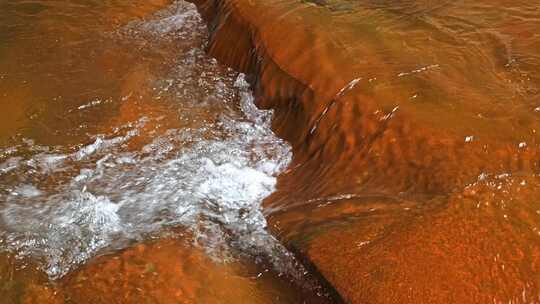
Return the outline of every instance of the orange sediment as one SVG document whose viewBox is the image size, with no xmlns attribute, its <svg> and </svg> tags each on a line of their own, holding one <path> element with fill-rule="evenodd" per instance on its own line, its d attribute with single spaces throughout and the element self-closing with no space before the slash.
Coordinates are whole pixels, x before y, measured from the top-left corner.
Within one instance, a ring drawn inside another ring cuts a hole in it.
<svg viewBox="0 0 540 304">
<path fill-rule="evenodd" d="M 142 242 L 130 248 L 96 258 L 60 280 L 53 283 L 48 281 L 45 275 L 31 264 L 27 264 L 24 270 L 19 269 L 22 262 L 16 262 L 11 256 L 2 256 L 0 260 L 0 277 L 2 284 L 0 291 L 7 303 L 44 304 L 85 303 L 242 303 L 248 299 L 250 303 L 297 303 L 307 299 L 312 303 L 326 303 L 325 299 L 297 291 L 285 280 L 276 279 L 276 275 L 252 263 L 240 261 L 226 263 L 215 261 L 202 250 L 192 245 L 187 235 L 178 235 L 153 241 Z"/>
<path fill-rule="evenodd" d="M 62 290 L 64 298 L 75 303 L 80 303 L 90 300 L 99 303 L 240 303 L 248 299 L 254 303 L 270 303 L 278 299 L 285 303 L 293 303 L 299 300 L 294 293 L 286 295 L 282 291 L 289 287 L 283 282 L 275 281 L 271 276 L 259 274 L 255 265 L 247 266 L 238 262 L 226 263 L 213 261 L 204 251 L 191 245 L 183 238 L 164 238 L 156 241 L 142 243 L 121 252 L 101 257 L 96 259 L 62 280 Z"/>
</svg>

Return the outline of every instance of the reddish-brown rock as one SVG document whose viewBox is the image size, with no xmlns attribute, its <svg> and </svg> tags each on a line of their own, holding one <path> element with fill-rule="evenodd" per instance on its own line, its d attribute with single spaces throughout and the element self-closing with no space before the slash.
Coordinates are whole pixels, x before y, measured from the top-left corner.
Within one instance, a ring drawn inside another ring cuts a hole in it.
<svg viewBox="0 0 540 304">
<path fill-rule="evenodd" d="M 526 2 L 486 1 L 442 5 L 420 1 L 386 4 L 339 1 L 313 2 L 245 0 L 195 0 L 209 25 L 211 36 L 208 52 L 221 61 L 250 75 L 258 106 L 275 109 L 274 129 L 293 144 L 295 157 L 290 169 L 280 177 L 278 190 L 264 203 L 274 232 L 327 279 L 348 303 L 434 303 L 537 302 L 540 273 L 536 264 L 540 247 L 537 231 L 540 223 L 536 201 L 540 198 L 537 188 L 539 119 L 536 111 L 540 62 L 532 50 L 538 41 L 527 34 L 540 29 L 534 10 Z M 506 14 L 502 7 L 512 8 Z"/>
</svg>

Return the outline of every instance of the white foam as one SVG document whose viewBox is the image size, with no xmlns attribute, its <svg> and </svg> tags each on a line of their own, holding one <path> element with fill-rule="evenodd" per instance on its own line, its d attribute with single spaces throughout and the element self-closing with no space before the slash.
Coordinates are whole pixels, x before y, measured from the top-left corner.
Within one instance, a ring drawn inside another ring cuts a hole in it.
<svg viewBox="0 0 540 304">
<path fill-rule="evenodd" d="M 82 147 L 76 152 L 69 156 L 77 160 L 82 160 L 96 153 L 97 151 L 119 145 L 125 142 L 139 133 L 136 129 L 129 132 L 124 136 L 119 136 L 108 139 L 104 139 L 102 136 L 98 136 L 94 142 Z"/>
<path fill-rule="evenodd" d="M 134 240 L 140 240 L 157 233 L 170 226 L 183 226 L 194 233 L 197 244 L 204 247 L 212 257 L 222 260 L 231 258 L 231 248 L 251 254 L 262 254 L 274 262 L 277 268 L 284 270 L 292 261 L 290 255 L 266 230 L 266 222 L 261 209 L 261 201 L 274 190 L 277 176 L 291 161 L 291 150 L 289 145 L 275 136 L 270 128 L 272 112 L 260 110 L 253 104 L 253 97 L 243 74 L 235 78 L 205 55 L 201 47 L 185 52 L 178 60 L 178 64 L 166 78 L 166 86 L 155 92 L 157 96 L 178 96 L 179 115 L 189 121 L 197 121 L 200 128 L 171 129 L 136 151 L 129 150 L 126 145 L 141 132 L 141 126 L 152 118 L 141 117 L 138 122 L 118 127 L 113 134 L 96 135 L 91 143 L 66 153 L 55 147 L 38 151 L 29 158 L 13 156 L 0 165 L 0 170 L 13 179 L 6 184 L 11 191 L 0 192 L 0 201 L 6 202 L 0 206 L 0 247 L 42 261 L 42 268 L 52 278 L 58 278 L 107 248 L 119 248 Z M 130 25 L 131 32 L 165 33 L 182 37 L 204 34 L 204 26 L 193 5 L 179 0 L 171 9 L 157 15 L 159 19 Z M 54 188 L 50 183 L 38 184 L 40 180 L 54 180 Z M 194 93 L 188 89 L 199 86 L 203 88 Z M 212 119 L 208 119 L 208 113 L 216 113 Z"/>
<path fill-rule="evenodd" d="M 29 198 L 38 196 L 42 194 L 42 192 L 34 186 L 30 184 L 21 184 L 10 194 L 15 195 L 21 195 L 22 197 Z"/>
<path fill-rule="evenodd" d="M 240 90 L 241 94 L 241 100 L 240 105 L 242 110 L 246 115 L 249 120 L 256 123 L 257 126 L 261 125 L 266 128 L 270 128 L 271 123 L 271 119 L 273 112 L 272 110 L 267 110 L 265 111 L 258 109 L 254 103 L 254 99 L 253 95 L 249 91 L 249 85 L 246 80 L 244 74 L 240 74 L 236 80 L 234 84 Z"/>
<path fill-rule="evenodd" d="M 146 22 L 140 27 L 145 31 L 158 35 L 168 34 L 181 31 L 182 30 L 190 30 L 189 26 L 199 26 L 202 24 L 202 20 L 195 8 L 194 4 L 179 1 L 174 8 L 174 14 L 160 19 L 152 20 Z"/>
<path fill-rule="evenodd" d="M 7 173 L 16 169 L 20 166 L 21 161 L 23 160 L 22 157 L 11 157 L 7 159 L 7 160 L 0 164 L 0 175 Z"/>
<path fill-rule="evenodd" d="M 88 103 L 82 105 L 77 108 L 78 110 L 82 110 L 99 105 L 104 102 L 102 101 L 104 100 L 96 99 L 94 100 L 93 100 Z"/>
</svg>

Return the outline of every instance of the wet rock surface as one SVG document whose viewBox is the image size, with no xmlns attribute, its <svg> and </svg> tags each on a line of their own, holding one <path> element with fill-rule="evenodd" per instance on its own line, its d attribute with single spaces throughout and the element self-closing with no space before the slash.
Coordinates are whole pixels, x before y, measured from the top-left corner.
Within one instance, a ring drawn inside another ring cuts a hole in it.
<svg viewBox="0 0 540 304">
<path fill-rule="evenodd" d="M 327 303 L 332 301 L 318 282 L 268 230 L 261 206 L 263 198 L 273 191 L 278 173 L 285 169 L 291 158 L 290 146 L 274 134 L 269 126 L 272 112 L 257 109 L 244 75 L 220 64 L 204 52 L 208 31 L 195 6 L 187 1 L 159 1 L 123 2 L 114 1 L 76 3 L 69 1 L 27 3 L 19 0 L 0 4 L 0 16 L 13 22 L 0 25 L 0 36 L 9 34 L 9 39 L 0 45 L 1 58 L 0 100 L 8 106 L 0 129 L 0 303 Z"/>
<path fill-rule="evenodd" d="M 3 284 L 0 291 L 6 303 L 45 304 L 89 303 L 240 303 L 247 301 L 257 303 L 329 303 L 329 299 L 321 298 L 309 292 L 294 291 L 296 287 L 286 279 L 279 280 L 270 268 L 244 261 L 225 263 L 211 259 L 202 249 L 192 245 L 189 234 L 175 233 L 169 237 L 165 237 L 152 241 L 142 242 L 127 249 L 98 257 L 61 279 L 50 283 L 45 274 L 34 265 L 26 264 L 26 270 L 15 269 L 23 263 L 13 261 L 12 257 L 1 257 L 4 264 L 0 265 L 0 276 Z"/>
<path fill-rule="evenodd" d="M 276 235 L 322 274 L 349 303 L 538 303 L 538 256 L 540 249 L 538 234 L 538 126 L 537 108 L 539 59 L 532 51 L 539 39 L 530 32 L 540 28 L 538 8 L 524 2 L 464 2 L 439 5 L 428 2 L 373 3 L 368 1 L 303 2 L 280 1 L 194 0 L 210 26 L 211 36 L 208 52 L 219 60 L 249 74 L 258 106 L 275 109 L 274 130 L 293 145 L 294 160 L 288 171 L 280 176 L 277 190 L 265 203 L 267 216 Z"/>
<path fill-rule="evenodd" d="M 238 263 L 228 263 L 224 264 L 212 260 L 201 250 L 186 242 L 186 237 L 161 240 L 137 245 L 118 254 L 100 257 L 64 279 L 61 284 L 67 303 L 86 303 L 90 298 L 92 303 L 241 303 L 247 299 L 256 303 L 299 303 L 303 297 L 310 298 L 307 294 L 302 296 L 292 293 L 286 295 L 282 292 L 290 287 L 286 281 L 277 281 L 255 265 L 248 266 Z M 311 300 L 317 303 L 317 298 Z"/>
<path fill-rule="evenodd" d="M 465 1 L 447 4 L 427 1 L 354 1 L 194 0 L 208 25 L 207 29 L 191 4 L 158 0 L 132 3 L 15 1 L 0 4 L 0 12 L 13 20 L 0 26 L 1 45 L 0 102 L 7 109 L 0 114 L 0 182 L 1 213 L 0 298 L 8 303 L 331 303 L 535 303 L 539 300 L 540 227 L 538 137 L 540 104 L 539 5 L 533 1 Z M 257 106 L 273 110 L 272 130 L 292 145 L 293 160 L 285 171 L 290 155 L 289 144 L 275 137 L 268 125 L 270 113 L 255 109 L 247 81 L 251 83 Z M 325 288 L 300 289 L 315 282 L 328 283 L 340 295 L 319 296 Z M 247 76 L 236 74 L 203 53 L 208 38 L 207 53 Z M 186 234 L 170 235 L 163 231 L 172 226 L 188 228 Z M 277 188 L 260 209 L 259 202 L 273 190 L 278 171 Z M 287 246 L 306 267 L 299 264 L 278 240 Z"/>
</svg>

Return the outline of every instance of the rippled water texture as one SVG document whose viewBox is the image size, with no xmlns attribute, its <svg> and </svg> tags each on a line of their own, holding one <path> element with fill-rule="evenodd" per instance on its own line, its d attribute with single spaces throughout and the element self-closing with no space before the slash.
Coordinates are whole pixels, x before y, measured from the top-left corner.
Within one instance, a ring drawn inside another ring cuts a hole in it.
<svg viewBox="0 0 540 304">
<path fill-rule="evenodd" d="M 485 1 L 213 0 L 192 0 L 196 3 L 158 1 L 2 1 L 0 9 L 0 73 L 0 259 L 1 292 L 14 302 L 121 303 L 125 302 L 264 303 L 335 301 L 358 303 L 535 303 L 540 301 L 540 205 L 540 145 L 540 3 L 536 1 Z M 316 297 L 324 280 L 341 296 L 331 300 Z M 288 250 L 308 265 L 308 272 Z"/>
<path fill-rule="evenodd" d="M 4 1 L 0 6 L 0 17 L 8 19 L 0 24 L 0 81 L 2 110 L 0 117 L 0 250 L 3 254 L 0 290 L 11 301 L 59 301 L 63 298 L 76 302 L 119 303 L 123 301 L 233 303 L 248 298 L 250 302 L 292 301 L 298 293 L 290 291 L 289 279 L 303 285 L 305 270 L 279 242 L 267 232 L 260 202 L 275 189 L 277 174 L 285 169 L 292 157 L 289 145 L 275 136 L 269 127 L 273 111 L 256 109 L 245 76 L 222 66 L 204 53 L 208 32 L 194 5 L 183 1 L 97 2 L 71 1 L 50 2 Z M 280 281 L 277 274 L 289 277 Z M 122 260 L 120 269 L 113 265 Z"/>
<path fill-rule="evenodd" d="M 274 110 L 274 131 L 293 146 L 293 159 L 288 170 L 278 177 L 277 190 L 264 202 L 271 228 L 282 241 L 310 260 L 347 302 L 358 303 L 537 303 L 540 299 L 539 262 L 540 253 L 538 192 L 540 107 L 540 3 L 536 1 L 357 1 L 337 0 L 296 1 L 266 0 L 196 0 L 212 30 L 209 52 L 219 60 L 256 77 L 254 89 L 257 104 Z M 238 43 L 230 47 L 231 36 Z"/>
</svg>

